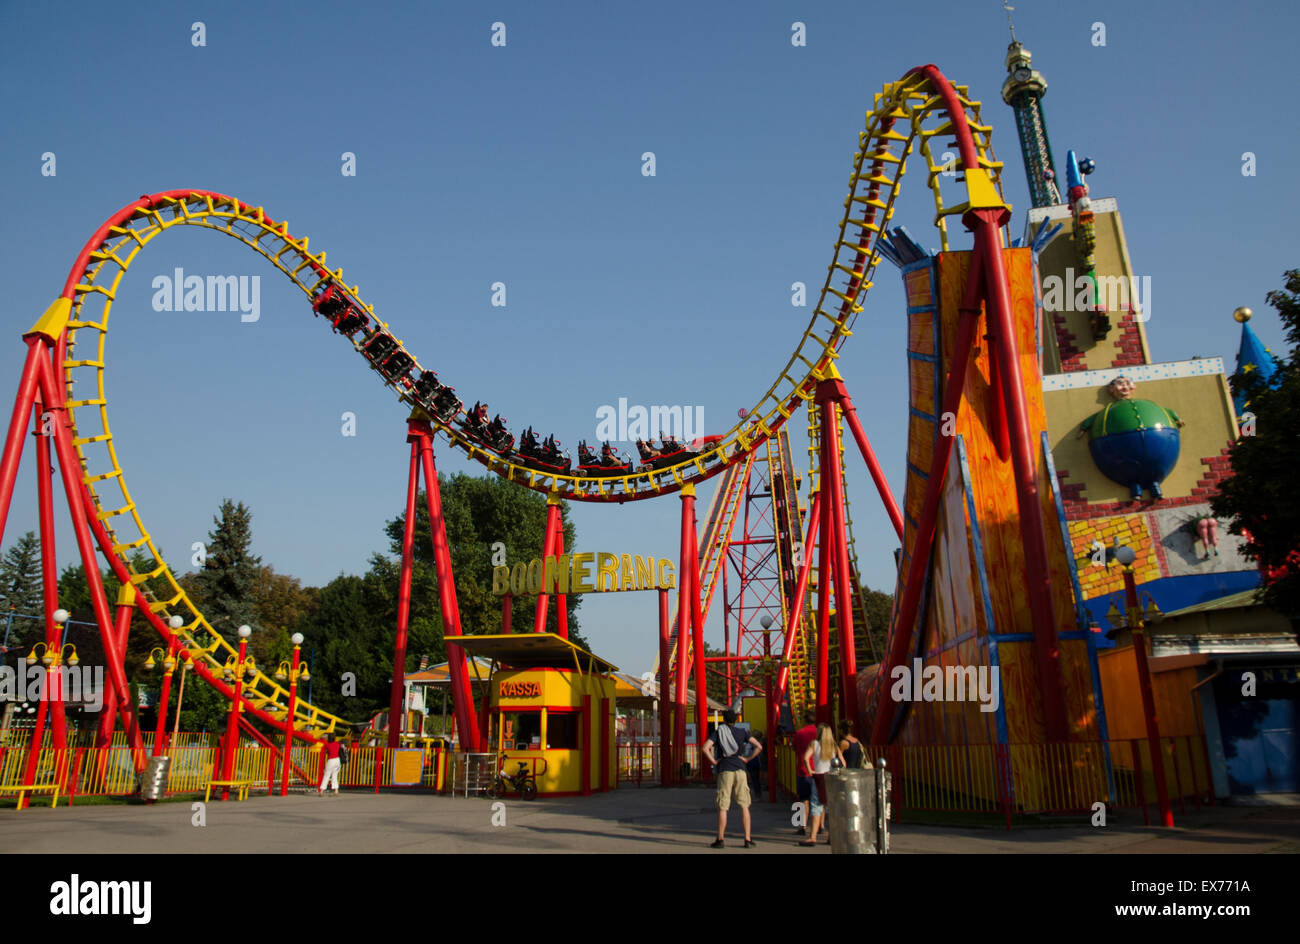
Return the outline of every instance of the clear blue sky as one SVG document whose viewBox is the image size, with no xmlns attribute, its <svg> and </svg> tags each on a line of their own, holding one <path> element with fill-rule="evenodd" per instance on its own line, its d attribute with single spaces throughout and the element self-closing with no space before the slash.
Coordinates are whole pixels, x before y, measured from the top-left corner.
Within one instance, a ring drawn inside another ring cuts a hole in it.
<svg viewBox="0 0 1300 944">
<path fill-rule="evenodd" d="M 261 206 L 330 255 L 415 353 L 471 399 L 485 398 L 518 429 L 531 423 L 572 445 L 594 435 L 596 408 L 618 402 L 704 405 L 707 424 L 720 432 L 771 382 L 809 317 L 790 305 L 790 283 L 805 280 L 814 298 L 828 264 L 857 136 L 875 91 L 913 66 L 931 61 L 985 102 L 1020 233 L 1027 196 L 1011 111 L 998 98 L 1008 34 L 998 1 L 875 6 L 819 0 L 814 3 L 193 4 L 141 2 L 113 8 L 0 4 L 5 136 L 0 168 L 7 347 L 0 354 L 5 392 L 13 388 L 24 350 L 19 338 L 57 293 L 80 246 L 106 216 L 143 193 L 186 186 L 222 191 Z M 153 244 L 124 281 L 109 336 L 110 413 L 128 483 L 162 549 L 179 569 L 227 495 L 253 508 L 256 554 L 312 585 L 364 567 L 405 498 L 404 410 L 266 262 L 208 232 L 175 232 Z M 1293 248 L 1296 173 L 1295 40 L 1300 19 L 1292 3 L 1055 4 L 1018 0 L 1015 26 L 1051 85 L 1044 103 L 1058 161 L 1070 147 L 1097 160 L 1093 195 L 1118 197 L 1136 271 L 1153 279 L 1150 343 L 1158 361 L 1236 353 L 1235 306 L 1253 306 L 1260 337 L 1281 352 L 1281 329 L 1263 297 L 1299 259 Z M 906 413 L 901 284 L 885 264 L 840 364 L 895 490 L 901 494 Z M 580 548 L 676 556 L 678 503 L 674 498 L 620 507 L 574 506 Z M 153 312 L 150 279 L 180 266 L 192 274 L 262 275 L 261 320 L 248 325 L 232 314 Z M 582 621 L 598 652 L 634 673 L 653 662 L 655 603 L 650 595 L 587 599 Z M 874 586 L 891 589 L 894 540 L 862 469 L 848 477 L 864 577 Z M 930 206 L 915 176 L 895 218 L 930 246 Z M 36 525 L 31 461 L 24 463 L 5 544 Z M 441 471 L 483 471 L 440 449 Z M 59 560 L 73 559 L 71 529 L 59 526 Z M 490 285 L 506 282 L 508 307 L 490 307 Z M 342 412 L 357 414 L 358 436 L 340 436 Z M 1242 152 L 1257 154 L 1258 176 L 1241 176 Z M 641 176 L 642 152 L 656 152 L 657 177 Z M 790 45 L 793 21 L 806 23 L 807 47 Z M 57 177 L 40 175 L 42 153 L 57 154 Z M 206 48 L 190 45 L 193 21 L 206 23 Z M 342 152 L 356 153 L 357 176 L 340 175 Z M 506 23 L 506 47 L 490 45 L 492 22 Z M 1096 21 L 1106 24 L 1106 47 L 1091 45 Z M 722 644 L 716 610 L 708 637 Z"/>
</svg>

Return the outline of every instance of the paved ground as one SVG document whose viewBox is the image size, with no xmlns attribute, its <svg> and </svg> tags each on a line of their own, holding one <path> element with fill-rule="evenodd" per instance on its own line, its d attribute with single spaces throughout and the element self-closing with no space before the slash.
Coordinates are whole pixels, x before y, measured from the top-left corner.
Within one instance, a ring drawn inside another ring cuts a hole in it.
<svg viewBox="0 0 1300 944">
<path fill-rule="evenodd" d="M 754 807 L 755 850 L 740 849 L 738 817 L 733 814 L 725 851 L 711 850 L 712 794 L 704 789 L 626 789 L 596 797 L 505 801 L 504 822 L 489 800 L 392 793 L 346 793 L 337 798 L 297 795 L 284 798 L 252 797 L 245 802 L 207 803 L 205 827 L 197 828 L 190 803 L 174 802 L 148 806 L 107 805 L 0 810 L 0 838 L 6 848 L 45 853 L 160 852 L 246 853 L 343 852 L 376 853 L 581 852 L 753 854 L 758 853 L 829 854 L 829 847 L 799 849 L 786 807 L 762 802 Z M 1300 807 L 1220 807 L 1177 817 L 1178 829 L 1167 830 L 1120 821 L 1103 828 L 1068 825 L 1013 829 L 922 826 L 905 823 L 892 828 L 893 853 L 1233 853 L 1300 852 Z"/>
</svg>

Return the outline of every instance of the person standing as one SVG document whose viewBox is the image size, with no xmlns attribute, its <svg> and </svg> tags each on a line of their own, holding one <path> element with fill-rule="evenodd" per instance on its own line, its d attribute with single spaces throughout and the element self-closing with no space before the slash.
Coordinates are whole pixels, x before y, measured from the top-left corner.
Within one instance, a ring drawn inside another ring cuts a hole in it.
<svg viewBox="0 0 1300 944">
<path fill-rule="evenodd" d="M 865 754 L 864 748 L 860 740 L 852 734 L 852 726 L 848 719 L 840 720 L 838 727 L 839 735 L 839 748 L 847 768 L 854 769 L 869 767 L 869 764 L 864 762 Z"/>
<path fill-rule="evenodd" d="M 837 760 L 840 765 L 844 765 L 844 759 L 828 724 L 822 723 L 816 727 L 816 738 L 806 749 L 804 759 L 806 767 L 811 770 L 815 786 L 815 793 L 810 798 L 811 822 L 811 836 L 799 844 L 803 846 L 816 846 L 817 837 L 824 818 L 826 798 L 825 775 L 831 771 L 833 762 Z"/>
<path fill-rule="evenodd" d="M 703 746 L 703 753 L 715 769 L 717 817 L 717 837 L 710 848 L 723 848 L 728 811 L 733 799 L 741 809 L 745 849 L 755 846 L 751 836 L 750 795 L 748 781 L 748 772 L 743 752 L 747 745 L 752 745 L 755 751 L 761 751 L 761 744 L 753 737 L 735 727 L 737 713 L 729 708 L 723 711 L 723 724 L 717 727 Z"/>
<path fill-rule="evenodd" d="M 796 762 L 796 792 L 798 801 L 802 803 L 803 809 L 802 823 L 794 830 L 797 835 L 805 835 L 810 814 L 809 806 L 814 784 L 812 773 L 805 761 L 806 752 L 815 739 L 817 730 L 815 715 L 811 712 L 806 712 L 803 717 L 804 726 L 793 734 L 792 745 Z"/>
<path fill-rule="evenodd" d="M 323 755 L 325 759 L 324 769 L 322 779 L 318 789 L 318 796 L 323 796 L 327 784 L 332 781 L 333 787 L 333 794 L 337 797 L 339 790 L 339 773 L 341 766 L 341 761 L 340 757 L 341 745 L 332 734 L 327 734 L 322 744 Z"/>
</svg>

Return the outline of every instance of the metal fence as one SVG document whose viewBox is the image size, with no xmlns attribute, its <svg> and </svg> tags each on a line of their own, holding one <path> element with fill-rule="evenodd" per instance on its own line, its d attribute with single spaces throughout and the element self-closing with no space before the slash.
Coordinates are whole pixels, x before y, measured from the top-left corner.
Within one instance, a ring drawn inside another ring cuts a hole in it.
<svg viewBox="0 0 1300 944">
<path fill-rule="evenodd" d="M 962 812 L 1001 815 L 1009 827 L 1016 814 L 1070 814 L 1091 811 L 1098 802 L 1113 808 L 1139 809 L 1149 824 L 1150 806 L 1158 801 L 1150 745 L 1146 739 L 1117 740 L 1035 744 L 946 745 L 895 745 L 866 748 L 872 762 L 882 757 L 893 775 L 891 797 L 895 822 L 902 822 L 908 812 Z M 1203 735 L 1161 738 L 1160 756 L 1170 802 L 1181 811 L 1215 801 L 1210 768 Z M 777 781 L 790 796 L 795 795 L 795 758 L 789 740 L 781 740 L 777 748 Z"/>
<path fill-rule="evenodd" d="M 59 782 L 61 795 L 71 805 L 79 796 L 130 796 L 139 790 L 139 773 L 151 751 L 136 752 L 124 744 L 110 747 L 43 747 L 36 756 L 31 781 L 39 786 Z M 175 746 L 167 753 L 171 758 L 165 792 L 167 796 L 204 793 L 211 779 L 249 780 L 252 792 L 279 793 L 283 754 L 271 746 L 241 746 L 235 751 L 232 778 L 220 777 L 220 750 L 216 746 Z M 380 747 L 352 748 L 349 763 L 342 767 L 339 787 L 351 789 L 409 788 L 442 791 L 449 787 L 448 767 L 451 751 L 433 747 L 423 754 L 418 784 L 393 784 L 394 750 Z M 324 752 L 305 745 L 295 745 L 291 755 L 290 790 L 315 789 L 323 772 Z M 25 780 L 30 756 L 26 746 L 0 745 L 0 788 L 19 786 Z"/>
</svg>

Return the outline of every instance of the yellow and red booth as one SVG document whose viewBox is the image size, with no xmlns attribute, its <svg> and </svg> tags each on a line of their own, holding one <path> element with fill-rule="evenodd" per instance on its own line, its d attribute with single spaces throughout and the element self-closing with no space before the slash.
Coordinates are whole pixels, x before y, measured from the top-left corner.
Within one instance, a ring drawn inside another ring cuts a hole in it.
<svg viewBox="0 0 1300 944">
<path fill-rule="evenodd" d="M 617 783 L 615 740 L 615 666 L 552 632 L 459 637 L 455 642 L 466 651 L 491 660 L 492 665 L 487 700 L 486 742 L 507 757 L 506 770 L 516 771 L 518 761 L 526 761 L 534 771 L 539 794 L 582 795 L 613 789 Z"/>
</svg>

